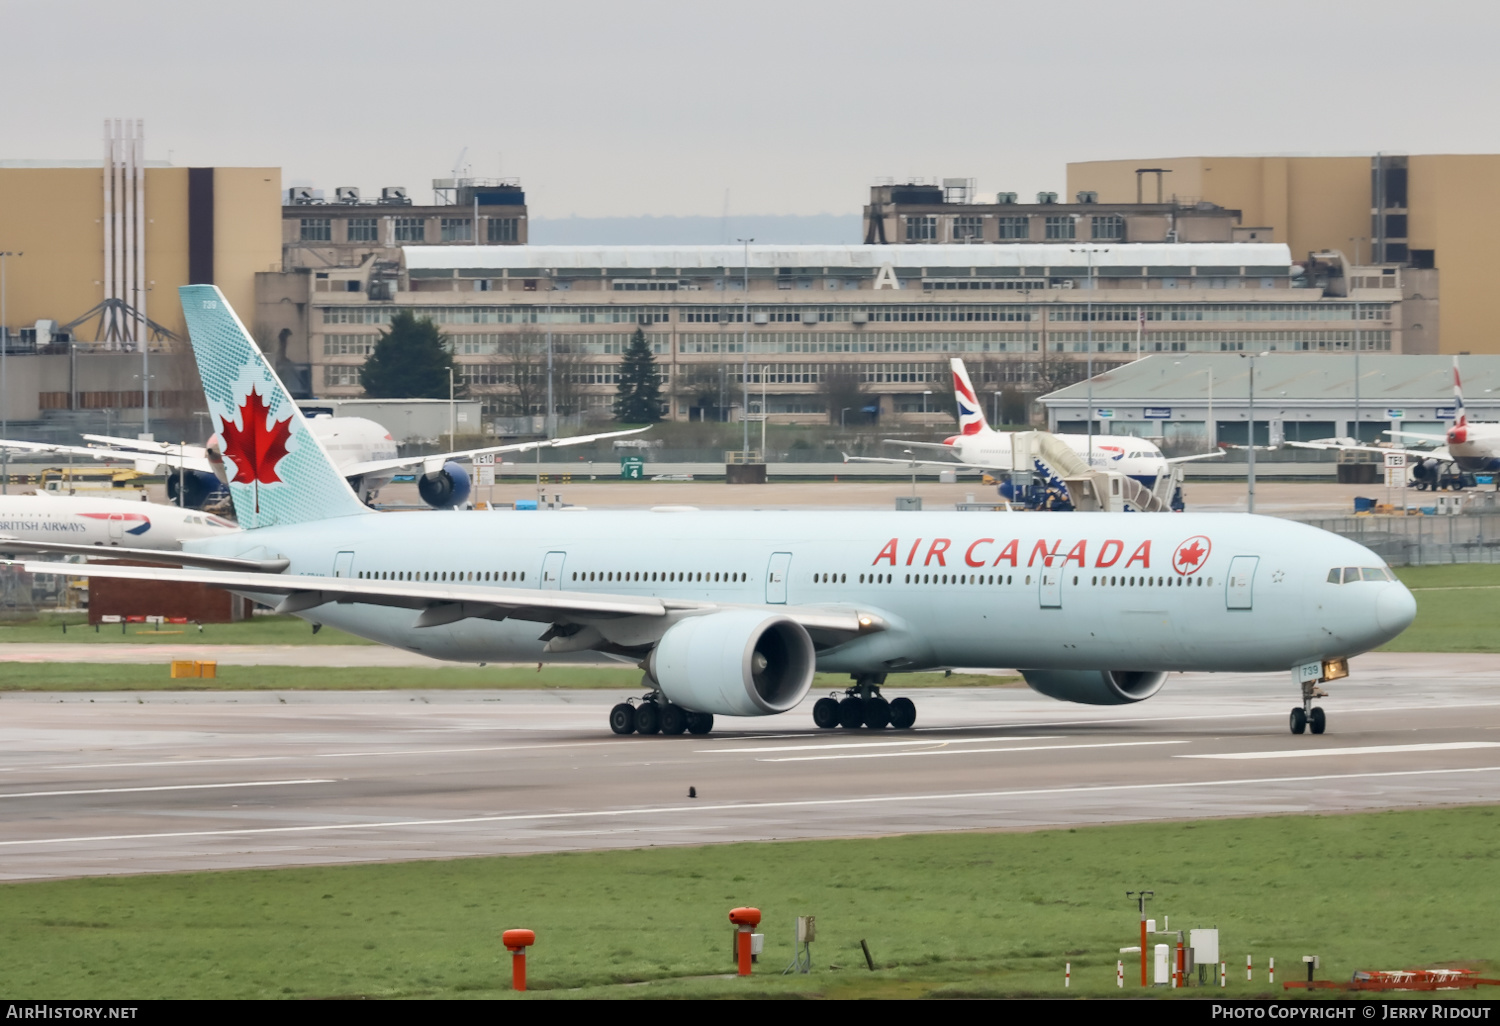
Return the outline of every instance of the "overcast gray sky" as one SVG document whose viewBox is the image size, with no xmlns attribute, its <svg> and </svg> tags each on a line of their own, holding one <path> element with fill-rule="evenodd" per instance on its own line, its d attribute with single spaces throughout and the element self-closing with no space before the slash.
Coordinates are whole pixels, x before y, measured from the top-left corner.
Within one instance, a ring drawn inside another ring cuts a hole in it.
<svg viewBox="0 0 1500 1026">
<path fill-rule="evenodd" d="M 420 202 L 465 149 L 472 174 L 520 176 L 534 216 L 720 215 L 727 189 L 732 215 L 857 212 L 876 176 L 976 176 L 981 191 L 1061 189 L 1066 161 L 1210 153 L 1493 152 L 1500 150 L 1496 48 L 1500 4 L 1446 2 L 1091 2 L 914 2 L 819 0 L 564 2 L 282 2 L 0 2 L 6 101 L 0 105 L 0 158 L 97 157 L 103 117 L 145 117 L 149 157 L 183 165 L 280 165 L 286 184 L 408 186 Z"/>
</svg>

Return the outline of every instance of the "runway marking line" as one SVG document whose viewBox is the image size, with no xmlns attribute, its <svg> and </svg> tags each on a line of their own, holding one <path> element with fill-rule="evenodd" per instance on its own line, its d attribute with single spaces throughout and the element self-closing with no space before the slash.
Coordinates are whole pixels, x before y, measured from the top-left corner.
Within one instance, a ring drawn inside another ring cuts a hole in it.
<svg viewBox="0 0 1500 1026">
<path fill-rule="evenodd" d="M 108 788 L 0 793 L 0 799 L 106 794 L 154 792 L 256 787 L 264 787 L 332 783 L 337 782 L 333 778 L 323 779 L 312 779 L 236 782 L 211 784 L 171 785 L 119 788 Z"/>
<path fill-rule="evenodd" d="M 1161 741 L 1111 742 L 1065 745 L 1050 745 L 971 749 L 948 749 L 948 745 L 957 742 L 935 742 L 943 747 L 893 752 L 859 753 L 847 755 L 827 755 L 763 758 L 754 760 L 771 763 L 900 757 L 907 756 L 957 755 L 992 753 L 1027 752 L 1188 744 L 1191 740 L 1165 740 Z"/>
<path fill-rule="evenodd" d="M 852 742 L 810 745 L 695 749 L 694 753 L 752 753 L 838 749 L 852 749 L 922 745 L 939 745 L 993 743 L 1012 741 L 1058 740 L 1062 735 L 1050 735 L 1032 736 L 1028 735 L 1011 737 L 989 737 L 966 739 L 951 739 L 918 737 L 896 741 L 870 742 Z"/>
<path fill-rule="evenodd" d="M 1174 756 L 1178 758 L 1232 760 L 1249 760 L 1327 756 L 1390 754 L 1413 752 L 1426 752 L 1492 748 L 1500 747 L 1500 742 L 1468 741 L 1466 742 L 1428 743 L 1319 749 L 1311 748 L 1254 752 L 1191 754 Z"/>
<path fill-rule="evenodd" d="M 688 805 L 566 812 L 526 813 L 471 817 L 228 829 L 66 837 L 0 841 L 0 848 L 53 844 L 309 833 L 313 832 L 434 827 L 557 820 L 621 818 L 629 816 L 716 812 L 752 812 L 776 809 L 992 799 L 1093 793 L 1102 794 L 1123 792 L 1252 785 L 1295 784 L 1350 780 L 1486 773 L 1500 773 L 1500 765 L 1469 768 L 1371 772 L 1282 777 L 1141 784 L 1099 785 L 1005 791 L 962 792 L 914 795 L 891 795 L 822 799 L 791 799 L 779 801 Z"/>
</svg>

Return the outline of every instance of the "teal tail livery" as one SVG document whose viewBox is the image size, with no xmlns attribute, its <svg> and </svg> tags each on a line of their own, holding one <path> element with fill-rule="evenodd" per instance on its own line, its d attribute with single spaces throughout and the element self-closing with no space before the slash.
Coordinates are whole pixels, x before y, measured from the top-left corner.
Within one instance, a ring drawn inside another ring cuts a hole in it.
<svg viewBox="0 0 1500 1026">
<path fill-rule="evenodd" d="M 226 475 L 240 525 L 249 529 L 322 520 L 369 512 L 340 474 L 276 374 L 218 288 L 210 285 L 187 285 L 178 289 L 214 430 L 221 436 Z"/>
</svg>

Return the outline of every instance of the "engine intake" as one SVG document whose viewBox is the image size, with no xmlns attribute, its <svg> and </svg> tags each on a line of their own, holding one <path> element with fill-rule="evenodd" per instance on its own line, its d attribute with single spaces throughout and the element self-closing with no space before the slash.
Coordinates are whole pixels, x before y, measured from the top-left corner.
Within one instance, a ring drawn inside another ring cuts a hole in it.
<svg viewBox="0 0 1500 1026">
<path fill-rule="evenodd" d="M 461 465 L 453 461 L 447 461 L 437 473 L 418 477 L 417 482 L 419 497 L 430 506 L 437 509 L 450 509 L 462 505 L 468 500 L 471 490 L 470 477 Z"/>
<path fill-rule="evenodd" d="M 224 498 L 228 493 L 226 488 L 214 474 L 202 471 L 190 470 L 183 471 L 169 470 L 165 473 L 166 491 L 170 503 L 175 505 L 179 503 L 179 494 L 182 498 L 182 505 L 196 509 L 201 509 L 210 502 Z"/>
<path fill-rule="evenodd" d="M 1150 698 L 1162 688 L 1168 674 L 1162 671 L 1138 671 L 1022 670 L 1023 677 L 1032 689 L 1050 698 L 1079 704 L 1102 705 L 1130 704 Z"/>
<path fill-rule="evenodd" d="M 785 615 L 748 610 L 731 610 L 685 618 L 668 629 L 648 658 L 647 669 L 669 701 L 690 711 L 737 716 L 768 715 L 787 711 L 802 701 L 811 687 L 816 661 L 813 643 L 805 628 Z"/>
</svg>

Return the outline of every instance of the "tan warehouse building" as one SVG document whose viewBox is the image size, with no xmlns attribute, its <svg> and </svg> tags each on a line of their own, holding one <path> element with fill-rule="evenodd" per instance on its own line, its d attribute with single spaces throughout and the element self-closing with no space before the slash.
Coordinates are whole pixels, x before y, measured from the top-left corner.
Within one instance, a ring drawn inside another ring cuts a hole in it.
<svg viewBox="0 0 1500 1026">
<path fill-rule="evenodd" d="M 1396 265 L 1408 271 L 1408 300 L 1428 306 L 1423 331 L 1407 330 L 1406 352 L 1500 353 L 1500 336 L 1488 301 L 1500 276 L 1500 259 L 1492 242 L 1500 232 L 1500 154 L 1380 155 L 1368 156 L 1192 156 L 1080 162 L 1067 165 L 1068 193 L 1096 193 L 1100 203 L 1125 203 L 1155 191 L 1157 178 L 1165 178 L 1165 193 L 1183 205 L 1206 201 L 1240 210 L 1246 223 L 1271 227 L 1277 241 L 1286 242 L 1297 260 L 1317 252 L 1341 251 L 1353 265 Z M 1435 329 L 1437 276 L 1420 273 L 1436 269 L 1441 279 L 1441 318 Z"/>
</svg>

